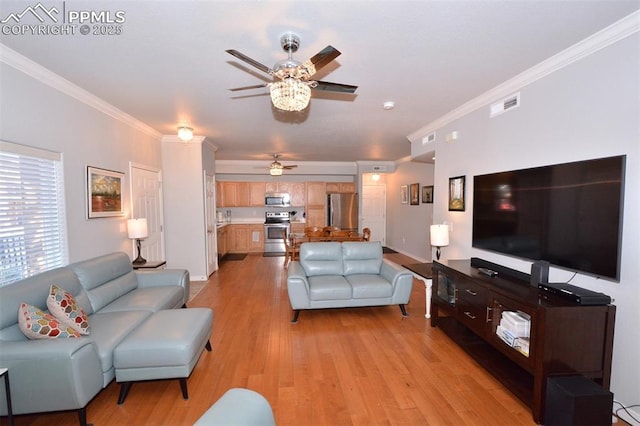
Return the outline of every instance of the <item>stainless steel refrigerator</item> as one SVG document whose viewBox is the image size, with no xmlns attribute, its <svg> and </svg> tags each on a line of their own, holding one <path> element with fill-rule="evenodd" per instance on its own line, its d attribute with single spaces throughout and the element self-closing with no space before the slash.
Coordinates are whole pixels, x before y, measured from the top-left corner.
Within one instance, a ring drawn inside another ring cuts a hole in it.
<svg viewBox="0 0 640 426">
<path fill-rule="evenodd" d="M 343 230 L 347 230 L 358 231 L 358 195 L 355 193 L 345 193 L 341 194 L 327 194 L 327 226 L 336 226 Z"/>
</svg>

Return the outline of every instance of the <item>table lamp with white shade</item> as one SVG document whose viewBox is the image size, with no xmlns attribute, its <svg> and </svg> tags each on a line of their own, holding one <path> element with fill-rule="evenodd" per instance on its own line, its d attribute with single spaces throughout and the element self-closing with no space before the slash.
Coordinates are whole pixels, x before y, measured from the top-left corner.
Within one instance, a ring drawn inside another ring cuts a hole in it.
<svg viewBox="0 0 640 426">
<path fill-rule="evenodd" d="M 135 219 L 129 219 L 127 222 L 128 238 L 136 240 L 137 252 L 137 258 L 133 262 L 133 264 L 138 265 L 146 263 L 146 259 L 141 256 L 141 240 L 148 237 L 148 233 L 147 222 L 146 218 L 139 218 Z"/>
<path fill-rule="evenodd" d="M 445 224 L 435 224 L 430 226 L 430 244 L 438 249 L 436 251 L 436 257 L 438 261 L 440 258 L 441 250 L 440 252 L 441 247 L 448 246 L 449 244 L 449 226 Z"/>
</svg>

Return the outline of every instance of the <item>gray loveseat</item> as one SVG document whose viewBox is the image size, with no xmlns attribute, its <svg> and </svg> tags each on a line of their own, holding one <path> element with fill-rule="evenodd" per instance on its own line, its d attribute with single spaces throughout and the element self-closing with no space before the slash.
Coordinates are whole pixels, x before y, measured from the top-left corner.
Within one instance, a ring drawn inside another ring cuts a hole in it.
<svg viewBox="0 0 640 426">
<path fill-rule="evenodd" d="M 114 253 L 48 271 L 0 288 L 0 366 L 8 368 L 11 379 L 12 406 L 14 414 L 71 410 L 78 410 L 80 424 L 86 424 L 86 404 L 114 379 L 113 351 L 124 338 L 156 311 L 184 307 L 189 296 L 189 272 L 181 269 L 134 271 L 129 257 L 124 253 Z M 39 340 L 28 340 L 18 326 L 18 311 L 21 303 L 26 303 L 47 311 L 46 300 L 52 283 L 70 293 L 89 316 L 90 334 L 82 337 Z M 1 386 L 0 403 L 2 416 L 7 414 L 4 390 Z"/>
<path fill-rule="evenodd" d="M 288 269 L 287 288 L 291 306 L 294 311 L 293 323 L 297 321 L 300 310 L 311 309 L 392 305 L 398 304 L 403 316 L 407 316 L 405 306 L 409 302 L 413 283 L 413 275 L 408 271 L 383 258 L 382 248 L 379 242 L 311 242 L 301 244 L 299 261 L 292 262 Z"/>
</svg>

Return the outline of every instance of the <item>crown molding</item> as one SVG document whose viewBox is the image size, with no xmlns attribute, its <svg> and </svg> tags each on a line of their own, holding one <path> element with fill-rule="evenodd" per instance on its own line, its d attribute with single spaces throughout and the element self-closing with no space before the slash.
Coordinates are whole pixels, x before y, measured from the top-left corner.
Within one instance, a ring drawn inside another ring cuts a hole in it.
<svg viewBox="0 0 640 426">
<path fill-rule="evenodd" d="M 531 68 L 471 100 L 407 136 L 411 143 L 420 142 L 422 137 L 478 109 L 507 96 L 540 79 L 601 50 L 619 41 L 640 31 L 640 11 L 636 11 L 600 31 L 573 45 L 561 52 L 543 61 Z"/>
<path fill-rule="evenodd" d="M 58 75 L 48 69 L 13 50 L 5 45 L 0 43 L 0 61 L 33 78 L 38 81 L 67 95 L 95 109 L 140 131 L 152 137 L 157 140 L 161 140 L 162 134 L 151 127 L 96 96 Z"/>
</svg>

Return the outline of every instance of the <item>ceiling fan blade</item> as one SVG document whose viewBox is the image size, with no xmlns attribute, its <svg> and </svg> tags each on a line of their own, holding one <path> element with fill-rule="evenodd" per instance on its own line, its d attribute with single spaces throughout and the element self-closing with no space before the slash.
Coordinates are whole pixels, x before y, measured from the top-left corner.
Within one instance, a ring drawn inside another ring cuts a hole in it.
<svg viewBox="0 0 640 426">
<path fill-rule="evenodd" d="M 240 91 L 244 90 L 260 88 L 267 87 L 268 83 L 264 83 L 262 84 L 254 85 L 241 87 L 229 89 L 231 91 Z"/>
<path fill-rule="evenodd" d="M 239 59 L 270 75 L 272 70 L 268 67 L 245 55 L 234 49 L 230 49 L 225 51 L 238 59 Z"/>
<path fill-rule="evenodd" d="M 332 61 L 342 53 L 330 45 L 322 50 L 311 58 L 309 60 L 314 66 L 316 71 L 317 71 Z"/>
<path fill-rule="evenodd" d="M 297 167 L 297 165 L 285 165 L 287 166 L 283 166 L 283 169 L 289 170 Z"/>
<path fill-rule="evenodd" d="M 358 87 L 358 86 L 349 85 L 329 82 L 323 81 L 316 81 L 317 85 L 314 89 L 316 90 L 336 92 L 343 93 L 354 93 Z"/>
</svg>

